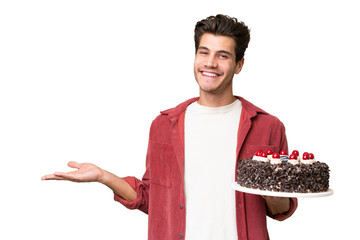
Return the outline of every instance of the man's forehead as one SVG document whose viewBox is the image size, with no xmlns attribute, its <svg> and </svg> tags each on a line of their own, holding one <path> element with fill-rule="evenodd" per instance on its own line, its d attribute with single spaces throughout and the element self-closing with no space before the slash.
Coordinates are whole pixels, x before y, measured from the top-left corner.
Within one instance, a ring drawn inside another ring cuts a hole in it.
<svg viewBox="0 0 360 240">
<path fill-rule="evenodd" d="M 235 42 L 231 37 L 219 35 L 215 35 L 210 33 L 206 33 L 201 37 L 199 45 L 199 49 L 207 49 L 211 51 L 227 51 L 233 53 L 235 53 Z"/>
</svg>

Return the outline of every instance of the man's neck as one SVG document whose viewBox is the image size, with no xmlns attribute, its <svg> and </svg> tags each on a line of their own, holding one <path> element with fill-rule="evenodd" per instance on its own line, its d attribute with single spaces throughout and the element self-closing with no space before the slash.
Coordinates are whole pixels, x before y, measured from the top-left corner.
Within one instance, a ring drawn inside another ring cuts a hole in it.
<svg viewBox="0 0 360 240">
<path fill-rule="evenodd" d="M 232 103 L 236 100 L 236 98 L 232 93 L 227 95 L 219 96 L 215 94 L 204 93 L 200 93 L 200 97 L 198 101 L 197 102 L 198 104 L 209 107 L 219 107 L 228 105 Z"/>
</svg>

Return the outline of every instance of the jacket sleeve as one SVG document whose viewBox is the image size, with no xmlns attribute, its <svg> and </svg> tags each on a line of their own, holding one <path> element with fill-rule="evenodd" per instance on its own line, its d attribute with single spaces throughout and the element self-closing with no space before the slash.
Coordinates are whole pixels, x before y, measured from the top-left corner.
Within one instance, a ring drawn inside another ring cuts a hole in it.
<svg viewBox="0 0 360 240">
<path fill-rule="evenodd" d="M 276 220 L 282 221 L 288 218 L 294 213 L 297 208 L 298 204 L 297 198 L 290 198 L 290 209 L 286 212 L 282 214 L 273 215 L 267 208 L 267 215 L 272 218 Z M 278 130 L 279 135 L 280 133 L 280 143 L 279 141 L 280 150 L 284 150 L 288 152 L 288 145 L 286 136 L 285 132 L 285 128 L 281 121 Z"/>
</svg>

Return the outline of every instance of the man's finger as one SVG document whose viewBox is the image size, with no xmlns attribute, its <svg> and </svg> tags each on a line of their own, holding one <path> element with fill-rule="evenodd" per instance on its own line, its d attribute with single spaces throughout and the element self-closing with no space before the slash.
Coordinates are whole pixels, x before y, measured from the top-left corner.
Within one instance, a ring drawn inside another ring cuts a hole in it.
<svg viewBox="0 0 360 240">
<path fill-rule="evenodd" d="M 69 167 L 74 168 L 80 168 L 81 164 L 77 162 L 73 161 L 69 161 L 68 164 Z"/>
<path fill-rule="evenodd" d="M 47 174 L 49 175 L 45 175 L 41 177 L 41 180 L 68 180 L 60 176 L 56 176 L 53 174 Z"/>
<path fill-rule="evenodd" d="M 56 177 L 63 178 L 61 179 L 68 180 L 77 180 L 74 175 L 73 172 L 55 172 L 54 175 Z"/>
</svg>

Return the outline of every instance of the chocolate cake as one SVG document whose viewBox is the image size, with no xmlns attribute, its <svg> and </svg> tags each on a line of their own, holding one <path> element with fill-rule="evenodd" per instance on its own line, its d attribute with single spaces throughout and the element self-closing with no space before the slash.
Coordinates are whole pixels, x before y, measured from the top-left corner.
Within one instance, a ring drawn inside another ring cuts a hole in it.
<svg viewBox="0 0 360 240">
<path fill-rule="evenodd" d="M 257 157 L 240 160 L 237 169 L 237 180 L 238 184 L 244 187 L 263 190 L 282 192 L 311 193 L 328 191 L 329 185 L 329 168 L 327 164 L 309 158 L 309 153 L 304 153 L 302 160 L 297 156 L 290 155 L 290 158 L 280 154 L 275 154 L 271 156 L 259 153 L 260 149 L 256 155 Z M 280 162 L 275 163 L 279 155 L 283 156 Z M 293 163 L 294 159 L 298 159 L 298 163 Z M 264 160 L 261 160 L 261 155 L 263 155 Z M 275 159 L 271 159 L 274 155 Z M 313 159 L 313 154 L 310 155 Z"/>
</svg>

